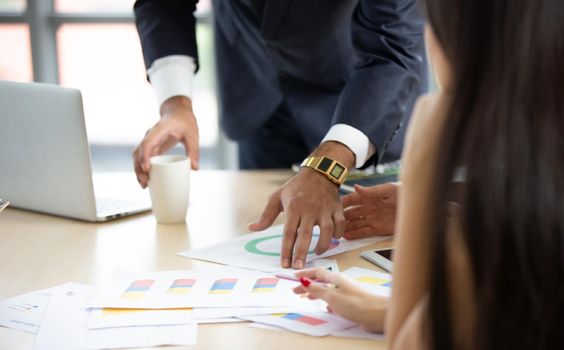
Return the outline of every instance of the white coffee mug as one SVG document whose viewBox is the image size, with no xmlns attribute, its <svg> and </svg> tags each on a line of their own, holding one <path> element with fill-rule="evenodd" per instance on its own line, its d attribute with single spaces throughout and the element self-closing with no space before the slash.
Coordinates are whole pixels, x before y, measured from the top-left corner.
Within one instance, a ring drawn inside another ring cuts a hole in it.
<svg viewBox="0 0 564 350">
<path fill-rule="evenodd" d="M 153 214 L 159 224 L 168 224 L 181 223 L 185 223 L 189 200 L 189 186 L 190 164 L 189 157 L 178 155 L 163 155 L 150 158 L 151 166 L 148 183 L 151 197 Z"/>
</svg>

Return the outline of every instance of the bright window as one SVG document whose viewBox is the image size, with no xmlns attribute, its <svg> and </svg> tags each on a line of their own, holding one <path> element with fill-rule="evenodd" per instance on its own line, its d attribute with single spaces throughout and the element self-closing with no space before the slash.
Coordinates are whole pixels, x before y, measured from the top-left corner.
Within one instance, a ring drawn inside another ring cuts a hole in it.
<svg viewBox="0 0 564 350">
<path fill-rule="evenodd" d="M 146 130 L 159 119 L 158 108 L 152 87 L 147 82 L 138 35 L 133 24 L 66 24 L 61 26 L 57 33 L 60 81 L 62 85 L 80 89 L 83 95 L 89 140 L 96 144 L 123 144 L 130 145 L 137 144 L 142 138 Z M 218 136 L 216 100 L 213 81 L 211 53 L 211 30 L 207 27 L 198 26 L 198 33 L 203 56 L 207 66 L 197 73 L 194 90 L 194 109 L 199 121 L 201 147 L 212 147 L 217 141 Z"/>
<path fill-rule="evenodd" d="M 124 13 L 132 11 L 134 0 L 55 0 L 55 8 L 57 12 L 76 13 L 86 13 L 90 12 L 99 13 Z"/>
<path fill-rule="evenodd" d="M 0 49 L 2 53 L 0 56 L 0 79 L 5 80 L 28 81 L 32 81 L 33 77 L 32 72 L 30 45 L 29 33 L 27 25 L 23 24 L 0 24 Z"/>
<path fill-rule="evenodd" d="M 26 6 L 25 0 L 0 0 L 0 11 L 11 12 L 23 12 Z"/>
<path fill-rule="evenodd" d="M 131 165 L 131 149 L 140 142 L 145 132 L 159 119 L 158 108 L 153 89 L 147 81 L 139 39 L 134 23 L 132 8 L 136 0 L 0 0 L 0 79 L 24 81 L 39 81 L 77 88 L 82 91 L 88 133 L 94 159 L 112 160 L 103 169 L 113 169 L 119 163 L 119 167 L 129 169 Z M 217 100 L 215 89 L 213 46 L 210 0 L 199 0 L 197 7 L 197 32 L 201 67 L 194 80 L 193 104 L 200 131 L 200 142 L 204 167 L 217 167 L 222 156 L 219 140 Z M 35 16 L 25 16 L 26 7 L 31 10 Z M 31 41 L 30 33 L 36 35 L 39 40 Z M 55 77 L 51 72 L 59 72 Z"/>
<path fill-rule="evenodd" d="M 136 0 L 55 0 L 55 9 L 57 12 L 70 13 L 86 13 L 90 12 L 97 13 L 130 13 Z M 200 0 L 197 5 L 198 11 L 203 12 L 209 11 L 211 7 L 211 0 Z M 8 0 L 8 2 L 23 2 L 23 0 L 18 1 Z"/>
<path fill-rule="evenodd" d="M 61 85 L 77 88 L 82 91 L 90 143 L 115 144 L 134 144 L 141 140 L 146 128 L 156 117 L 158 111 L 151 87 L 146 81 L 139 40 L 133 24 L 64 24 L 59 28 L 57 35 L 60 81 Z"/>
</svg>

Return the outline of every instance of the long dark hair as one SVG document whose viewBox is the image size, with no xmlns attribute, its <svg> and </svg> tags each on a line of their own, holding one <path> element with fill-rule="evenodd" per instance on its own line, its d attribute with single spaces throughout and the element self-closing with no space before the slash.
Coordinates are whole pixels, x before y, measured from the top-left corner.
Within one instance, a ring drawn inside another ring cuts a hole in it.
<svg viewBox="0 0 564 350">
<path fill-rule="evenodd" d="M 561 349 L 564 345 L 564 0 L 426 0 L 425 5 L 429 22 L 451 65 L 454 78 L 446 122 L 441 133 L 440 152 L 436 165 L 435 196 L 432 201 L 434 215 L 429 307 L 431 349 L 455 349 L 455 343 L 451 324 L 453 313 L 449 306 L 446 241 L 445 205 L 456 189 L 451 180 L 460 169 L 465 177 L 459 199 L 463 237 L 471 263 L 475 300 L 474 349 Z"/>
</svg>

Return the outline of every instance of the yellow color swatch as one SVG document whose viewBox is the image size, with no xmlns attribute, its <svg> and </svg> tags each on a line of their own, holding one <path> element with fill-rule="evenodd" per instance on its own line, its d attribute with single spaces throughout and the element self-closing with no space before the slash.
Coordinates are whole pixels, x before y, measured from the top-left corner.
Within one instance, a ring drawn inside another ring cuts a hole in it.
<svg viewBox="0 0 564 350">
<path fill-rule="evenodd" d="M 144 297 L 145 293 L 144 291 L 142 292 L 135 291 L 132 291 L 128 292 L 124 292 L 122 296 L 122 299 L 127 299 L 131 300 L 140 299 Z"/>
<path fill-rule="evenodd" d="M 169 288 L 167 291 L 167 293 L 178 294 L 186 294 L 191 291 L 189 290 L 192 288 L 176 288 L 172 287 L 174 288 Z"/>
<path fill-rule="evenodd" d="M 383 285 L 391 281 L 385 279 L 374 277 L 366 276 L 362 276 L 364 277 L 359 277 L 358 276 L 357 281 L 364 283 L 366 283 L 378 285 Z"/>
<path fill-rule="evenodd" d="M 114 308 L 104 308 L 102 312 L 102 316 L 105 317 L 119 316 L 129 314 L 141 312 L 145 312 L 147 310 L 139 309 L 134 309 Z"/>
<path fill-rule="evenodd" d="M 211 290 L 210 289 L 209 294 L 229 294 L 233 291 L 231 289 L 227 290 L 218 289 L 214 290 Z"/>
</svg>

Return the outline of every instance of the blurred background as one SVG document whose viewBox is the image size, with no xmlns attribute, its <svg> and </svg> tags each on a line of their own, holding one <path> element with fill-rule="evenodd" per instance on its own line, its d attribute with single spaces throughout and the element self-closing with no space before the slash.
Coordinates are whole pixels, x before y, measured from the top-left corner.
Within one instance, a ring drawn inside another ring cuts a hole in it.
<svg viewBox="0 0 564 350">
<path fill-rule="evenodd" d="M 132 8 L 135 0 L 0 0 L 0 79 L 28 82 L 33 81 L 57 84 L 80 89 L 83 95 L 87 131 L 91 146 L 94 171 L 128 171 L 133 169 L 131 153 L 144 134 L 159 118 L 158 109 L 153 89 L 147 81 L 138 35 L 135 28 Z M 218 123 L 217 95 L 215 89 L 212 13 L 211 0 L 199 0 L 197 14 L 197 31 L 199 52 L 201 65 L 194 82 L 193 96 L 195 113 L 199 121 L 201 152 L 201 167 L 207 169 L 236 168 L 236 150 L 234 144 L 227 141 L 220 131 Z"/>
</svg>

